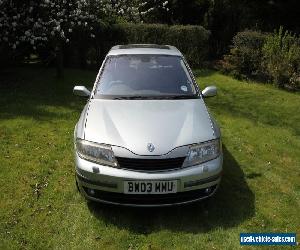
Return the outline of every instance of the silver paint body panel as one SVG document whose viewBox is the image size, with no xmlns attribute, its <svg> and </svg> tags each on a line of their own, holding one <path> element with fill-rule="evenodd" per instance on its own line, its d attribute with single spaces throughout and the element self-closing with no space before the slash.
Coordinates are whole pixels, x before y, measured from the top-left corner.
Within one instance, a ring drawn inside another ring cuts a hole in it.
<svg viewBox="0 0 300 250">
<path fill-rule="evenodd" d="M 84 137 L 85 140 L 122 147 L 127 149 L 137 155 L 163 155 L 177 147 L 201 142 L 211 140 L 216 138 L 213 131 L 212 124 L 204 103 L 202 99 L 174 100 L 116 100 L 94 99 L 90 101 L 87 121 L 85 126 Z M 146 144 L 151 143 L 155 146 L 154 152 L 149 152 Z"/>
</svg>

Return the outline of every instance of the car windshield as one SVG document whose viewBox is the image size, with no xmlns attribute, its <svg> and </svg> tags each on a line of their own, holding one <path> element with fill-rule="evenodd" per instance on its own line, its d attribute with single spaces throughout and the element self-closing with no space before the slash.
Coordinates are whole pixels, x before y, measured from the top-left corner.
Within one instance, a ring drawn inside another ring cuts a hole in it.
<svg viewBox="0 0 300 250">
<path fill-rule="evenodd" d="M 98 83 L 95 90 L 95 98 L 129 99 L 160 98 L 180 98 L 184 99 L 189 98 L 197 98 L 197 93 L 195 87 L 185 64 L 182 58 L 178 56 L 156 55 L 120 55 L 116 56 L 109 56 L 106 61 Z"/>
</svg>

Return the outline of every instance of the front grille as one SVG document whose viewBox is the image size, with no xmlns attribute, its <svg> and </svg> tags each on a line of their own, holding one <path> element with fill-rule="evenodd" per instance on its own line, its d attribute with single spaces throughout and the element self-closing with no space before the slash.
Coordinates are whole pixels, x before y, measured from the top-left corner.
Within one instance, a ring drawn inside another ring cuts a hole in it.
<svg viewBox="0 0 300 250">
<path fill-rule="evenodd" d="M 98 190 L 94 190 L 92 195 L 89 188 L 83 187 L 84 190 L 88 196 L 98 199 L 102 201 L 110 202 L 127 205 L 152 205 L 177 204 L 205 198 L 211 195 L 216 189 L 217 185 L 212 185 L 207 193 L 206 188 L 195 190 L 175 193 L 169 194 L 129 194 L 110 192 Z"/>
<path fill-rule="evenodd" d="M 160 171 L 165 170 L 174 169 L 182 167 L 182 165 L 185 159 L 185 157 L 174 158 L 162 159 L 144 159 L 116 157 L 120 167 L 121 168 L 136 170 L 141 171 Z"/>
</svg>

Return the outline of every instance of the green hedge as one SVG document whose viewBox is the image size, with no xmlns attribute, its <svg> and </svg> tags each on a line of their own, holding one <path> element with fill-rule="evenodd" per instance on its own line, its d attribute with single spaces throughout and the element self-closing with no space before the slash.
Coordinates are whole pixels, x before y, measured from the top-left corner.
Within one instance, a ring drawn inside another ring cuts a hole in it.
<svg viewBox="0 0 300 250">
<path fill-rule="evenodd" d="M 130 43 L 134 44 L 143 43 L 164 44 L 166 39 L 165 40 L 165 36 L 168 32 L 170 28 L 166 25 L 160 24 L 142 24 L 122 23 L 124 24 L 119 24 L 115 25 L 115 30 L 119 30 L 119 32 L 123 33 L 123 40 L 119 42 L 126 43 Z"/>
<path fill-rule="evenodd" d="M 233 45 L 230 51 L 230 54 L 224 56 L 224 60 L 221 62 L 222 70 L 238 78 L 251 79 L 269 81 L 279 87 L 286 87 L 292 89 L 300 89 L 300 38 L 287 31 L 284 32 L 282 27 L 273 33 L 264 33 L 257 31 L 249 31 L 239 32 L 233 39 Z"/>
<path fill-rule="evenodd" d="M 287 31 L 284 32 L 282 26 L 278 32 L 274 32 L 274 34 L 268 36 L 262 48 L 263 55 L 262 68 L 274 83 L 280 87 L 288 86 L 288 87 L 300 89 L 300 38 L 293 34 Z"/>
<path fill-rule="evenodd" d="M 230 54 L 224 56 L 223 71 L 228 72 L 234 76 L 238 78 L 248 78 L 246 77 L 255 78 L 264 78 L 264 74 L 261 69 L 262 52 L 262 48 L 267 36 L 266 34 L 257 31 L 245 30 L 247 31 L 237 33 L 237 34 L 233 39 L 233 44 L 230 50 Z"/>
<path fill-rule="evenodd" d="M 196 67 L 202 66 L 204 61 L 207 60 L 208 50 L 209 52 L 208 43 L 210 32 L 205 29 L 201 26 L 186 26 L 178 25 L 170 26 L 162 24 L 141 24 L 124 23 L 120 24 L 116 24 L 111 26 L 95 28 L 96 39 L 91 39 L 82 35 L 80 31 L 75 31 L 73 41 L 68 48 L 66 48 L 65 56 L 69 66 L 78 66 L 83 67 L 87 65 L 99 67 L 102 59 L 111 47 L 117 44 L 142 43 L 155 44 L 166 44 L 176 46 L 185 56 L 190 65 Z"/>
<path fill-rule="evenodd" d="M 197 26 L 187 25 L 188 26 L 178 25 L 171 26 L 160 24 L 119 24 L 118 26 L 124 33 L 125 38 L 123 42 L 128 43 L 144 43 L 165 44 L 172 45 L 178 48 L 185 56 L 189 63 L 193 66 L 201 66 L 207 58 L 209 48 L 208 47 L 208 41 L 210 34 L 210 32 L 206 30 L 201 26 Z"/>
</svg>

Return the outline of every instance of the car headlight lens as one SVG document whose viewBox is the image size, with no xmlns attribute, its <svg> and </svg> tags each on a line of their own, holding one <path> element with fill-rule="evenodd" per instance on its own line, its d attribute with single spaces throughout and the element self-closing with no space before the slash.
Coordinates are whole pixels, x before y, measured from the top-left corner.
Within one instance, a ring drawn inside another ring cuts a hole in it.
<svg viewBox="0 0 300 250">
<path fill-rule="evenodd" d="M 79 156 L 84 159 L 104 165 L 112 166 L 116 167 L 118 165 L 113 152 L 111 148 L 111 146 L 92 142 L 80 139 L 76 139 L 76 149 Z"/>
<path fill-rule="evenodd" d="M 187 157 L 187 165 L 191 166 L 194 165 L 200 164 L 216 158 L 220 155 L 221 148 L 220 143 L 220 139 L 217 139 L 213 140 L 202 143 L 196 145 L 192 145 L 189 150 Z"/>
</svg>

